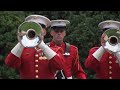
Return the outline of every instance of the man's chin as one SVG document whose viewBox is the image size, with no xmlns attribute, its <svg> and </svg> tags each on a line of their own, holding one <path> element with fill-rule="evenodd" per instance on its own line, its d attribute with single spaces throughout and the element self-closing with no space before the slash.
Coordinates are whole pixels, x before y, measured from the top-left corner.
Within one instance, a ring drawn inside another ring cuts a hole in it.
<svg viewBox="0 0 120 90">
<path fill-rule="evenodd" d="M 64 40 L 59 39 L 55 40 L 60 43 Z"/>
<path fill-rule="evenodd" d="M 58 42 L 61 42 L 63 40 L 61 39 L 57 39 Z"/>
</svg>

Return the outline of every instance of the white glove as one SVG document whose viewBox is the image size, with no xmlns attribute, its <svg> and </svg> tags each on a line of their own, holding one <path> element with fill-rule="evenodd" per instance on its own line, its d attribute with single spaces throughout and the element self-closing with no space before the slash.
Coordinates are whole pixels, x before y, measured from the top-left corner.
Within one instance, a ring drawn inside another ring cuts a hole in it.
<svg viewBox="0 0 120 90">
<path fill-rule="evenodd" d="M 105 51 L 103 47 L 101 46 L 99 49 L 92 54 L 99 62 L 102 56 Z"/>
<path fill-rule="evenodd" d="M 72 75 L 71 77 L 67 77 L 67 79 L 72 79 Z"/>
<path fill-rule="evenodd" d="M 11 53 L 18 57 L 20 57 L 22 53 L 24 47 L 19 43 L 11 50 Z"/>
<path fill-rule="evenodd" d="M 117 59 L 119 65 L 120 67 L 120 52 L 118 52 L 114 53 L 114 54 Z"/>
<path fill-rule="evenodd" d="M 56 54 L 56 52 L 55 52 L 43 42 L 43 39 L 40 44 L 37 46 L 42 49 L 44 53 L 48 60 L 52 59 Z"/>
</svg>

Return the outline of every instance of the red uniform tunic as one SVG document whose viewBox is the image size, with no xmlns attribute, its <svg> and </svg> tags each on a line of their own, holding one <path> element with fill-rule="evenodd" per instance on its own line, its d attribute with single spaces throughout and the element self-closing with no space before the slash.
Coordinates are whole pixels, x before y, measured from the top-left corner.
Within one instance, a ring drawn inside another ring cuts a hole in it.
<svg viewBox="0 0 120 90">
<path fill-rule="evenodd" d="M 96 47 L 92 48 L 89 52 L 89 54 L 85 62 L 86 69 L 87 68 L 88 68 L 95 71 L 96 73 L 96 77 L 99 79 L 120 79 L 120 67 L 116 59 L 116 57 L 115 57 L 111 54 L 107 52 L 104 53 L 100 60 L 101 61 L 99 61 L 93 57 L 93 55 L 92 54 L 100 47 Z"/>
<path fill-rule="evenodd" d="M 66 68 L 67 72 L 67 75 L 65 76 L 73 76 L 73 74 L 76 78 L 81 79 L 86 79 L 86 75 L 81 66 L 81 65 L 79 61 L 78 48 L 72 45 L 70 45 L 70 51 L 69 49 L 70 53 L 69 51 L 70 55 L 68 57 L 64 57 L 66 62 L 66 66 L 67 70 Z M 59 46 L 62 47 L 63 50 L 65 50 L 65 43 L 64 42 Z M 56 46 L 56 45 L 52 40 L 50 43 L 50 46 Z"/>
<path fill-rule="evenodd" d="M 59 47 L 52 47 L 52 49 L 56 52 L 57 52 L 56 56 L 54 56 L 51 60 L 47 60 L 47 59 L 44 54 L 42 50 L 37 48 L 37 50 L 34 49 L 36 48 L 24 48 L 24 49 L 20 58 L 17 57 L 10 52 L 6 58 L 5 62 L 7 66 L 8 65 L 10 67 L 18 69 L 20 73 L 20 78 L 23 79 L 36 79 L 34 78 L 39 79 L 52 79 L 56 78 L 54 76 L 56 72 L 56 70 L 60 70 L 63 69 L 64 65 L 64 59 L 62 54 L 61 53 L 63 52 L 61 48 Z"/>
</svg>

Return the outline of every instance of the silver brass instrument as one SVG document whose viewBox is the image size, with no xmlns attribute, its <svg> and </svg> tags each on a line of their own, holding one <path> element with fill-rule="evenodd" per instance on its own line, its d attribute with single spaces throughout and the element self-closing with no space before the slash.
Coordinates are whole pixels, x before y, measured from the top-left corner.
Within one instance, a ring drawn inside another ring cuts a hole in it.
<svg viewBox="0 0 120 90">
<path fill-rule="evenodd" d="M 42 36 L 42 29 L 41 25 L 35 22 L 28 22 L 26 21 L 22 23 L 18 28 L 18 33 L 17 37 L 19 42 L 25 47 L 33 47 L 37 46 L 40 42 L 41 41 L 39 37 L 41 34 Z"/>
<path fill-rule="evenodd" d="M 109 52 L 115 56 L 116 57 L 116 61 L 115 62 L 119 64 L 120 67 L 120 30 L 114 29 L 110 29 L 106 31 L 102 34 L 101 40 L 101 44 L 105 50 Z"/>
<path fill-rule="evenodd" d="M 106 50 L 111 53 L 115 53 L 120 51 L 120 30 L 114 29 L 109 29 L 103 33 L 101 39 L 101 44 L 105 50 Z"/>
</svg>

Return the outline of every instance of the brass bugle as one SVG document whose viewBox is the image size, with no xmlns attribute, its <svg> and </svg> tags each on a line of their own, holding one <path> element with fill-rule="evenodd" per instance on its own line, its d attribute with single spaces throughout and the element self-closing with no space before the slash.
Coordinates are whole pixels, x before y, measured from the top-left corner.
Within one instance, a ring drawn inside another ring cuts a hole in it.
<svg viewBox="0 0 120 90">
<path fill-rule="evenodd" d="M 37 46 L 40 42 L 40 40 L 39 36 L 42 35 L 42 29 L 41 25 L 35 22 L 28 22 L 26 21 L 21 24 L 20 25 L 18 28 L 18 33 L 17 37 L 19 42 L 25 47 L 33 47 Z"/>
<path fill-rule="evenodd" d="M 120 51 L 120 30 L 116 29 L 109 29 L 107 30 L 102 34 L 101 39 L 101 44 L 105 50 L 106 50 L 113 53 L 118 52 Z"/>
</svg>

